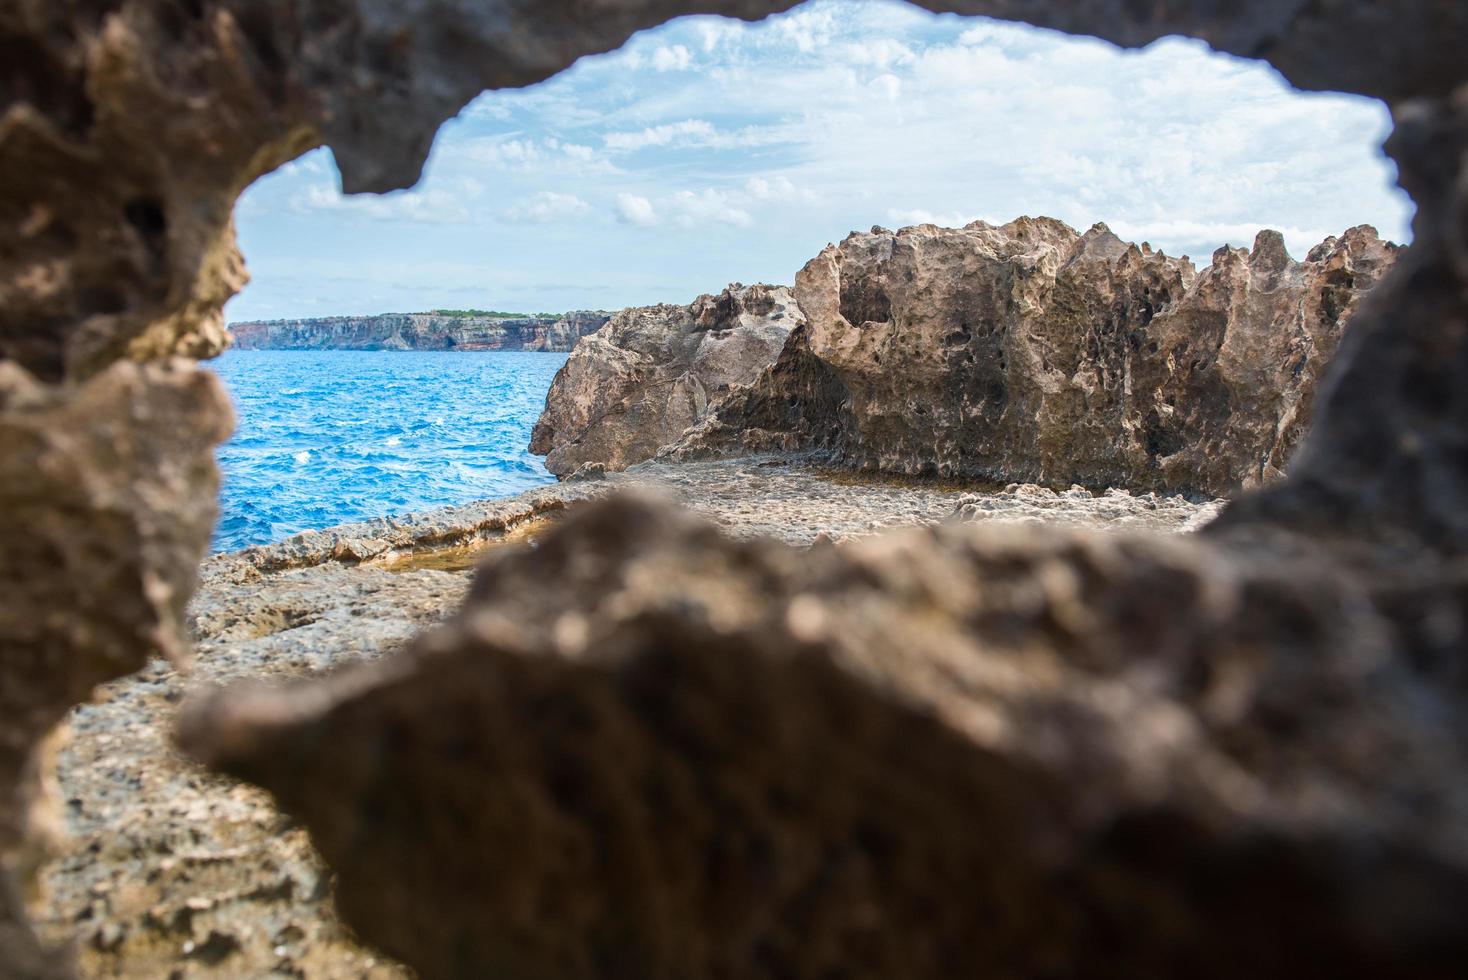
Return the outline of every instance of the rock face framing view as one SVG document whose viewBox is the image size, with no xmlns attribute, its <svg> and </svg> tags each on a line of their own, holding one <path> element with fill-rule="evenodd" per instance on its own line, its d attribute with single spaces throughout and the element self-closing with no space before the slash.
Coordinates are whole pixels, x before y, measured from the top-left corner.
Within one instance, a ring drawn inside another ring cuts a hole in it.
<svg viewBox="0 0 1468 980">
<path fill-rule="evenodd" d="M 232 209 L 249 182 L 321 144 L 332 147 L 347 192 L 386 192 L 417 181 L 436 129 L 482 89 L 531 85 L 685 12 L 759 19 L 794 5 L 756 0 L 417 4 L 132 0 L 59 4 L 20 0 L 1 6 L 0 255 L 0 976 L 846 977 L 1073 976 L 1453 977 L 1468 956 L 1468 735 L 1462 663 L 1468 642 L 1468 6 L 1441 0 L 1164 5 L 928 0 L 927 9 L 1014 19 L 1136 47 L 1173 33 L 1272 64 L 1294 86 L 1382 98 L 1396 126 L 1387 148 L 1418 210 L 1405 251 L 1357 226 L 1295 260 L 1270 232 L 1198 269 L 1097 228 L 1083 234 L 1050 219 L 852 234 L 783 286 L 736 286 L 685 305 L 623 311 L 583 339 L 553 389 L 535 442 L 571 480 L 518 497 L 316 532 L 204 562 L 219 491 L 212 451 L 232 429 L 226 392 L 197 362 L 225 349 L 223 305 L 245 282 Z"/>
</svg>

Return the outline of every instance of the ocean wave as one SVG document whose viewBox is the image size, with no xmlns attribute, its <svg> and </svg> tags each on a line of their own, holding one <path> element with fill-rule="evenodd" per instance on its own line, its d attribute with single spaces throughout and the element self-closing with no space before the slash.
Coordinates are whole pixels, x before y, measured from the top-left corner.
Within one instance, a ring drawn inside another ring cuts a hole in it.
<svg viewBox="0 0 1468 980">
<path fill-rule="evenodd" d="M 218 451 L 224 478 L 214 547 L 221 551 L 277 541 L 303 530 L 513 494 L 554 480 L 526 446 L 553 376 L 566 358 L 560 354 L 317 352 L 231 351 L 212 363 L 231 391 L 240 423 L 234 438 Z"/>
</svg>

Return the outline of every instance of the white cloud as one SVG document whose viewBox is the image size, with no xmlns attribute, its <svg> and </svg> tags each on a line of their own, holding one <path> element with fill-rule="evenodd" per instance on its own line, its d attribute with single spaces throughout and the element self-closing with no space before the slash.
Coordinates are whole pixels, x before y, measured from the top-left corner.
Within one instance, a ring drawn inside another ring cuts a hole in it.
<svg viewBox="0 0 1468 980">
<path fill-rule="evenodd" d="M 495 97 L 499 93 L 489 92 L 471 102 L 460 114 L 467 118 L 502 121 L 511 118 L 512 112 L 510 107 L 504 100 Z"/>
<path fill-rule="evenodd" d="M 690 119 L 678 122 L 649 127 L 637 132 L 611 132 L 604 135 L 603 140 L 607 150 L 619 152 L 631 152 L 648 147 L 666 146 L 675 143 L 706 142 L 714 137 L 716 129 L 705 120 Z"/>
<path fill-rule="evenodd" d="M 754 225 L 754 217 L 747 208 L 746 194 L 710 188 L 696 190 L 682 190 L 652 198 L 623 192 L 617 195 L 614 213 L 622 223 L 646 227 L 663 224 L 682 229 L 694 229 L 721 226 L 748 228 Z"/>
<path fill-rule="evenodd" d="M 644 227 L 655 225 L 660 220 L 652 204 L 646 197 L 625 193 L 618 194 L 614 211 L 619 221 L 627 224 Z"/>
<path fill-rule="evenodd" d="M 821 196 L 814 191 L 798 187 L 789 178 L 782 175 L 774 175 L 770 177 L 757 176 L 749 178 L 744 185 L 744 193 L 750 201 L 788 204 L 813 205 L 819 202 Z"/>
<path fill-rule="evenodd" d="M 598 303 L 651 302 L 691 297 L 733 279 L 785 281 L 824 244 L 855 228 L 928 222 L 960 226 L 977 217 L 999 224 L 1022 214 L 1051 215 L 1081 229 L 1103 220 L 1124 237 L 1204 260 L 1224 241 L 1247 246 L 1260 226 L 1279 227 L 1297 258 L 1324 235 L 1366 221 L 1396 239 L 1407 236 L 1410 211 L 1377 147 L 1390 122 L 1382 104 L 1352 97 L 1295 94 L 1268 67 L 1212 54 L 1201 43 L 1171 38 L 1139 52 L 1001 22 L 933 15 L 889 0 L 810 0 L 791 12 L 752 25 L 715 17 L 685 18 L 635 36 L 620 51 L 587 59 L 541 85 L 483 95 L 439 136 L 421 188 L 406 196 L 344 200 L 325 184 L 335 176 L 324 151 L 251 187 L 239 212 L 242 243 L 256 270 L 292 266 L 259 262 L 273 255 L 331 254 L 364 266 L 397 246 L 400 236 L 352 233 L 343 219 L 436 224 L 432 235 L 404 236 L 422 263 L 473 261 L 527 284 L 555 282 L 567 266 L 595 270 Z M 572 302 L 572 292 L 524 293 L 522 304 L 547 309 Z M 528 223 L 518 235 L 485 234 L 479 225 L 503 219 Z M 296 216 L 288 237 L 267 224 L 282 212 Z M 302 213 L 332 217 L 305 230 Z M 408 294 L 418 306 L 440 302 L 418 291 Z M 245 296 L 272 289 L 263 275 Z M 431 292 L 452 288 L 436 277 Z"/>
<path fill-rule="evenodd" d="M 692 65 L 692 54 L 688 47 L 681 44 L 668 47 L 660 47 L 654 53 L 651 60 L 652 67 L 658 72 L 679 71 L 687 70 Z"/>
<path fill-rule="evenodd" d="M 748 126 L 733 130 L 722 130 L 705 120 L 687 119 L 676 122 L 661 124 L 634 131 L 614 131 L 603 134 L 602 138 L 607 151 L 614 153 L 629 153 L 653 147 L 732 149 L 761 147 L 785 143 L 798 143 L 804 139 L 796 125 Z"/>
<path fill-rule="evenodd" d="M 808 4 L 783 17 L 773 20 L 772 32 L 775 38 L 791 45 L 801 54 L 811 54 L 828 45 L 839 24 L 839 16 L 836 5 L 829 4 Z"/>
<path fill-rule="evenodd" d="M 540 139 L 515 136 L 502 136 L 466 141 L 453 147 L 455 155 L 480 166 L 504 171 L 543 174 L 552 172 L 580 176 L 617 173 L 617 168 L 594 148 L 588 145 L 552 137 Z"/>
<path fill-rule="evenodd" d="M 838 55 L 840 59 L 848 63 L 858 65 L 869 65 L 882 70 L 886 70 L 893 66 L 909 65 L 917 58 L 911 47 L 893 39 L 881 37 L 856 41 L 842 46 Z"/>
<path fill-rule="evenodd" d="M 596 151 L 590 146 L 572 143 L 560 144 L 560 151 L 569 159 L 585 163 L 595 162 L 600 159 Z"/>
<path fill-rule="evenodd" d="M 724 19 L 703 19 L 698 23 L 696 28 L 701 49 L 705 54 L 714 52 L 726 36 L 736 35 L 740 29 L 738 25 Z"/>
<path fill-rule="evenodd" d="M 950 211 L 937 213 L 922 209 L 890 209 L 886 212 L 887 220 L 899 228 L 916 225 L 930 224 L 945 228 L 962 228 L 976 220 L 988 220 L 975 213 L 962 211 Z"/>
<path fill-rule="evenodd" d="M 897 75 L 886 73 L 873 79 L 868 83 L 868 87 L 873 93 L 889 102 L 896 102 L 902 93 L 903 81 Z"/>
<path fill-rule="evenodd" d="M 720 224 L 746 228 L 755 224 L 752 215 L 737 203 L 737 199 L 727 193 L 711 189 L 705 189 L 697 192 L 685 190 L 671 195 L 666 202 L 666 209 L 671 213 L 673 223 L 683 228 L 695 228 L 712 224 Z"/>
<path fill-rule="evenodd" d="M 334 189 L 319 185 L 309 187 L 291 199 L 290 207 L 299 214 L 334 213 L 349 217 L 377 221 L 416 224 L 469 224 L 473 217 L 467 202 L 481 196 L 484 188 L 476 182 L 460 180 L 456 184 L 456 189 L 437 188 L 394 193 L 378 196 L 367 194 L 347 197 Z"/>
<path fill-rule="evenodd" d="M 502 212 L 502 218 L 510 222 L 542 224 L 581 217 L 590 211 L 590 205 L 577 195 L 542 190 L 526 200 L 521 201 Z"/>
</svg>

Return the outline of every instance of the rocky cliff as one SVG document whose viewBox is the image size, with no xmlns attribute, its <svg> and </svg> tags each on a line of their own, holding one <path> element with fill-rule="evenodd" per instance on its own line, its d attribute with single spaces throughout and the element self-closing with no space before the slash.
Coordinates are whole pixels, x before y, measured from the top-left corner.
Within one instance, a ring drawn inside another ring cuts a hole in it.
<svg viewBox="0 0 1468 980">
<path fill-rule="evenodd" d="M 998 228 L 979 221 L 958 231 L 929 225 L 852 235 L 807 264 L 797 278 L 796 298 L 809 320 L 757 384 L 731 398 L 689 439 L 686 451 L 730 446 L 818 449 L 856 468 L 1226 495 L 1278 477 L 1309 422 L 1317 382 L 1361 296 L 1392 266 L 1398 249 L 1362 226 L 1316 246 L 1303 263 L 1291 259 L 1278 232 L 1261 231 L 1252 250 L 1224 247 L 1201 273 L 1189 261 L 1124 242 L 1099 223 L 1083 235 L 1057 220 L 1022 218 Z"/>
<path fill-rule="evenodd" d="M 616 470 L 650 457 L 704 417 L 733 386 L 751 383 L 775 361 L 793 328 L 805 322 L 788 287 L 733 284 L 717 296 L 703 295 L 687 306 L 661 305 L 620 311 L 597 332 L 581 341 L 555 378 L 544 411 L 532 434 L 531 452 L 547 455 L 546 468 L 561 477 L 584 463 L 597 462 Z"/>
<path fill-rule="evenodd" d="M 310 350 L 327 349 L 369 350 L 570 351 L 579 339 L 598 330 L 608 321 L 608 313 L 580 310 L 557 317 L 459 316 L 433 313 L 319 318 L 236 323 L 229 326 L 237 348 Z"/>
</svg>

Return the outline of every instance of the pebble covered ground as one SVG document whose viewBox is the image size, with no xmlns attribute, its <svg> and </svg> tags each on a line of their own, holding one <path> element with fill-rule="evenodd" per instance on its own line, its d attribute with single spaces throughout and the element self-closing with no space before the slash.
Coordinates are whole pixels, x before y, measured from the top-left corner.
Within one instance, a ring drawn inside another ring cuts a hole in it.
<svg viewBox="0 0 1468 980">
<path fill-rule="evenodd" d="M 824 537 L 839 541 L 899 526 L 954 520 L 1055 522 L 1122 530 L 1194 530 L 1216 515 L 1222 503 L 1022 486 L 983 488 L 824 471 L 788 459 L 765 457 L 688 463 L 649 463 L 600 479 L 577 480 L 510 498 L 299 535 L 280 544 L 210 558 L 190 614 L 196 655 L 186 671 L 157 660 L 143 672 L 99 689 L 93 703 L 74 709 L 56 754 L 66 840 L 42 874 L 43 892 L 31 909 L 48 941 L 74 941 L 80 972 L 87 977 L 158 978 L 270 976 L 318 979 L 406 977 L 408 972 L 357 944 L 332 912 L 330 879 L 302 830 L 262 792 L 210 774 L 184 759 L 171 745 L 172 722 L 178 705 L 195 686 L 247 680 L 272 681 L 304 676 L 364 658 L 383 656 L 454 610 L 468 585 L 476 552 L 488 547 L 529 546 L 566 506 L 624 488 L 670 495 L 737 535 L 769 535 L 802 546 Z"/>
</svg>

